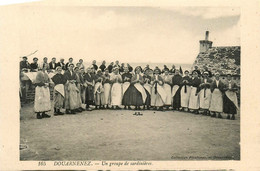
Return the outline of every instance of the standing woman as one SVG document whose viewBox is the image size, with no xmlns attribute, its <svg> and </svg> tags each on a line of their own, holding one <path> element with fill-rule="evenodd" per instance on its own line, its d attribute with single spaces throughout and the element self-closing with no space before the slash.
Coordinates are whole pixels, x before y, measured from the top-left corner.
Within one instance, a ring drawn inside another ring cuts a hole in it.
<svg viewBox="0 0 260 171">
<path fill-rule="evenodd" d="M 77 91 L 77 98 L 78 108 L 75 110 L 78 112 L 82 112 L 83 110 L 82 106 L 81 93 L 81 84 L 82 86 L 80 76 L 80 71 L 78 67 L 76 67 L 75 66 L 74 71 L 76 75 L 76 83 L 75 81 L 76 86 L 79 91 L 78 93 Z"/>
<path fill-rule="evenodd" d="M 84 85 L 85 81 L 84 76 L 85 73 L 84 68 L 80 68 L 80 71 L 79 75 L 80 79 L 81 93 L 80 91 L 81 95 L 81 99 L 82 103 L 85 103 L 85 101 L 86 87 Z"/>
<path fill-rule="evenodd" d="M 104 80 L 101 69 L 99 69 L 98 68 L 97 73 L 95 76 L 95 82 L 94 93 L 94 97 L 96 109 L 104 109 L 105 101 L 104 89 L 103 84 L 103 78 Z"/>
<path fill-rule="evenodd" d="M 154 74 L 151 80 L 152 87 L 151 100 L 151 106 L 155 107 L 153 108 L 155 109 L 163 111 L 163 107 L 166 100 L 166 93 L 163 87 L 164 81 L 163 83 L 163 79 L 160 75 L 161 72 L 159 68 L 157 66 L 154 70 Z"/>
<path fill-rule="evenodd" d="M 144 106 L 143 105 L 145 102 L 147 96 L 145 90 L 142 85 L 143 83 L 143 77 L 141 75 L 142 68 L 139 66 L 137 66 L 134 71 L 135 71 L 135 73 L 132 78 L 130 87 L 126 90 L 125 95 L 129 97 L 128 104 L 128 105 L 132 105 L 135 106 L 135 110 L 141 110 L 140 106 Z"/>
<path fill-rule="evenodd" d="M 173 110 L 179 110 L 181 106 L 181 97 L 180 92 L 181 88 L 180 88 L 182 80 L 182 76 L 180 74 L 179 69 L 177 69 L 175 70 L 175 74 L 172 78 L 172 84 L 173 86 L 171 96 L 172 94 L 172 104 Z"/>
<path fill-rule="evenodd" d="M 50 91 L 49 92 L 50 79 L 47 74 L 46 71 L 48 64 L 47 65 L 43 65 L 43 68 L 37 72 L 35 83 L 36 87 L 35 91 L 35 95 L 34 110 L 37 114 L 37 119 L 47 118 L 52 117 L 44 112 L 47 112 L 51 110 Z"/>
<path fill-rule="evenodd" d="M 84 77 L 86 90 L 85 99 L 86 109 L 87 111 L 91 111 L 90 105 L 94 105 L 94 87 L 95 83 L 94 78 L 93 69 L 90 67 L 88 67 L 87 70 L 87 72 Z"/>
<path fill-rule="evenodd" d="M 54 115 L 63 115 L 63 113 L 59 110 L 63 108 L 64 108 L 64 98 L 65 100 L 64 84 L 66 83 L 66 79 L 65 79 L 64 75 L 61 74 L 62 70 L 63 69 L 59 66 L 58 65 L 56 69 L 57 73 L 52 77 L 52 81 L 53 81 L 55 85 L 53 94 L 54 96 Z"/>
<path fill-rule="evenodd" d="M 200 91 L 199 95 L 200 103 L 200 108 L 203 112 L 203 115 L 210 115 L 209 110 L 211 98 L 212 95 L 211 94 L 210 86 L 212 82 L 212 81 L 209 77 L 209 72 L 205 71 L 203 72 L 203 76 L 200 86 Z"/>
<path fill-rule="evenodd" d="M 223 112 L 227 114 L 227 119 L 230 119 L 235 120 L 235 114 L 237 114 L 238 106 L 238 102 L 236 92 L 238 90 L 238 86 L 236 84 L 232 79 L 231 74 L 227 74 L 227 80 L 225 84 L 225 88 L 224 89 L 225 91 L 223 99 L 224 104 L 223 108 Z M 230 116 L 230 115 L 232 115 L 231 119 Z"/>
<path fill-rule="evenodd" d="M 182 110 L 187 111 L 188 111 L 189 101 L 191 89 L 190 85 L 191 83 L 191 79 L 189 75 L 189 71 L 187 69 L 184 73 L 185 75 L 182 80 L 181 85 L 182 86 L 181 91 L 181 104 Z"/>
<path fill-rule="evenodd" d="M 162 76 L 164 82 L 163 87 L 166 93 L 166 100 L 164 106 L 166 106 L 167 111 L 171 105 L 172 100 L 171 97 L 171 92 L 172 80 L 172 76 L 169 75 L 169 69 L 165 66 L 167 65 L 163 66 L 167 68 L 164 68 L 164 76 Z"/>
<path fill-rule="evenodd" d="M 151 69 L 150 70 L 148 66 L 144 72 L 143 79 L 144 81 L 144 85 L 143 85 L 146 92 L 147 97 L 146 98 L 144 106 L 144 110 L 145 108 L 149 110 L 150 109 L 151 101 L 151 94 L 152 90 L 151 81 L 151 75 L 150 77 L 149 73 Z"/>
<path fill-rule="evenodd" d="M 104 87 L 104 95 L 105 99 L 104 104 L 106 105 L 106 109 L 109 109 L 109 105 L 111 101 L 111 83 L 110 79 L 109 70 L 107 67 L 105 70 L 104 77 L 103 75 L 104 79 L 103 81 Z"/>
<path fill-rule="evenodd" d="M 110 78 L 111 82 L 112 82 L 111 95 L 111 101 L 112 109 L 120 109 L 119 106 L 120 104 L 121 106 L 122 98 L 122 87 L 121 82 L 122 84 L 122 78 L 120 74 L 119 73 L 119 67 L 117 66 L 116 65 L 113 69 L 113 73 Z"/>
<path fill-rule="evenodd" d="M 68 69 L 69 70 L 65 71 L 64 76 L 66 81 L 65 88 L 65 103 L 66 113 L 69 114 L 76 114 L 76 110 L 78 107 L 78 95 L 79 91 L 75 84 L 76 82 L 76 75 L 74 71 L 73 72 L 74 64 L 70 63 L 69 65 L 68 63 Z"/>
<path fill-rule="evenodd" d="M 129 89 L 132 77 L 132 75 L 133 74 L 129 73 L 129 70 L 127 66 L 125 66 L 124 69 L 124 73 L 122 75 L 122 79 L 123 83 L 122 85 L 122 89 L 123 93 L 122 91 L 123 96 L 122 103 L 124 105 L 124 109 L 126 109 L 127 106 L 130 111 L 131 107 L 130 109 L 131 102 L 130 101 L 130 96 L 131 92 L 130 91 L 126 91 Z"/>
<path fill-rule="evenodd" d="M 220 75 L 217 71 L 215 74 L 215 79 L 212 83 L 211 86 L 211 90 L 212 96 L 209 111 L 213 114 L 210 116 L 215 117 L 216 117 L 216 114 L 218 114 L 218 118 L 222 118 L 221 114 L 223 111 L 223 98 L 224 84 L 220 79 Z"/>
<path fill-rule="evenodd" d="M 200 90 L 199 88 L 201 81 L 198 77 L 199 77 L 199 75 L 197 71 L 195 69 L 192 73 L 192 77 L 190 85 L 191 87 L 189 102 L 189 107 L 188 105 L 189 110 L 193 113 L 198 114 L 199 106 L 199 98 L 198 94 Z"/>
</svg>

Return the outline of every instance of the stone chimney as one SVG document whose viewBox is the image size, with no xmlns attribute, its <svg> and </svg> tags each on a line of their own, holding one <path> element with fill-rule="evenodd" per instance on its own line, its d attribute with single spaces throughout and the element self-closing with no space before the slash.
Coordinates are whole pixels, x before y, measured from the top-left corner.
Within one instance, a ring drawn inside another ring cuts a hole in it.
<svg viewBox="0 0 260 171">
<path fill-rule="evenodd" d="M 202 52 L 206 52 L 208 49 L 212 47 L 212 43 L 214 42 L 208 40 L 209 35 L 209 31 L 206 31 L 205 36 L 205 40 L 200 40 L 200 54 Z"/>
</svg>

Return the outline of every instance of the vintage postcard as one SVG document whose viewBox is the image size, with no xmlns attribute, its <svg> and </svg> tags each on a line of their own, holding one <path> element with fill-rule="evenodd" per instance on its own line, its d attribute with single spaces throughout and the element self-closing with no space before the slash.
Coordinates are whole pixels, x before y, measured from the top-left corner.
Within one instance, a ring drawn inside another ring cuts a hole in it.
<svg viewBox="0 0 260 171">
<path fill-rule="evenodd" d="M 1 143 L 0 160 L 1 170 L 161 170 L 260 170 L 258 162 L 260 149 L 259 122 L 258 72 L 259 57 L 259 29 L 260 1 L 230 1 L 194 2 L 164 1 L 160 2 L 138 1 L 50 1 L 49 0 L 2 5 L 0 13 L 1 64 Z"/>
</svg>

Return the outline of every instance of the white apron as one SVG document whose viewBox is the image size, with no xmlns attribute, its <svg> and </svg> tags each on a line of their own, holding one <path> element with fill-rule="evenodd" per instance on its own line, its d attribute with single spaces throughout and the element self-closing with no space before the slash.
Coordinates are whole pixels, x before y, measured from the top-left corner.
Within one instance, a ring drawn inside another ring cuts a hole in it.
<svg viewBox="0 0 260 171">
<path fill-rule="evenodd" d="M 120 83 L 115 83 L 112 85 L 111 92 L 111 105 L 121 105 L 122 99 L 122 87 Z"/>
<path fill-rule="evenodd" d="M 105 83 L 104 85 L 104 89 L 105 103 L 104 101 L 105 105 L 106 105 L 110 104 L 111 100 L 111 85 L 109 83 Z"/>
<path fill-rule="evenodd" d="M 43 87 L 45 86 L 40 87 L 38 85 L 35 89 L 35 93 L 34 110 L 36 112 L 46 112 L 51 110 L 51 109 L 50 92 L 48 87 Z"/>
<path fill-rule="evenodd" d="M 200 108 L 205 109 L 209 109 L 211 100 L 211 95 L 212 97 L 210 89 L 207 88 L 206 91 L 204 88 L 200 91 L 199 96 L 200 103 L 199 101 L 200 105 Z M 205 96 L 204 97 L 204 93 L 205 91 Z"/>
<path fill-rule="evenodd" d="M 171 86 L 170 85 L 165 83 L 163 86 L 165 93 L 166 91 L 166 96 L 165 105 L 171 105 L 172 100 L 171 91 Z"/>
<path fill-rule="evenodd" d="M 185 84 L 181 89 L 181 107 L 188 107 L 189 106 L 189 102 L 191 90 L 191 87 L 187 85 L 186 86 L 186 94 L 185 91 Z"/>
<path fill-rule="evenodd" d="M 139 83 L 135 83 L 134 85 L 137 90 L 142 94 L 143 103 L 145 103 L 145 102 L 147 96 L 146 92 L 143 86 Z"/>
<path fill-rule="evenodd" d="M 197 87 L 191 87 L 190 95 L 189 102 L 189 107 L 188 105 L 189 109 L 191 109 L 195 110 L 199 109 L 199 94 L 196 95 L 198 96 L 195 95 L 197 90 Z"/>
<path fill-rule="evenodd" d="M 212 96 L 209 110 L 212 111 L 217 112 L 221 112 L 219 113 L 223 112 L 223 99 L 222 92 L 217 88 L 215 88 L 212 94 Z"/>
</svg>

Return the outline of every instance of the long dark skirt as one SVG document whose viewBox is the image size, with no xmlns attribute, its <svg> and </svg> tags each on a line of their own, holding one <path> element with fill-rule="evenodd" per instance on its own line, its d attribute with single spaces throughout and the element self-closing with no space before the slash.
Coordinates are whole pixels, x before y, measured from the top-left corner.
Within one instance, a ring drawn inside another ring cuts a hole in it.
<svg viewBox="0 0 260 171">
<path fill-rule="evenodd" d="M 145 105 L 150 106 L 151 104 L 151 96 L 147 90 L 145 89 L 147 97 L 145 101 Z"/>
<path fill-rule="evenodd" d="M 179 88 L 176 92 L 173 98 L 173 101 L 172 106 L 174 109 L 182 107 L 181 106 L 181 97 L 180 93 L 181 89 Z"/>
<path fill-rule="evenodd" d="M 90 105 L 94 105 L 94 87 L 90 86 L 89 85 L 86 89 L 85 104 Z"/>
<path fill-rule="evenodd" d="M 123 96 L 122 104 L 128 106 L 132 105 L 135 106 L 139 106 L 143 105 L 142 94 L 136 89 L 134 85 L 130 85 L 128 89 L 126 91 Z"/>
<path fill-rule="evenodd" d="M 225 93 L 224 92 L 223 101 L 223 112 L 229 114 L 237 114 L 237 110 L 236 107 L 232 101 L 227 97 Z"/>
</svg>

